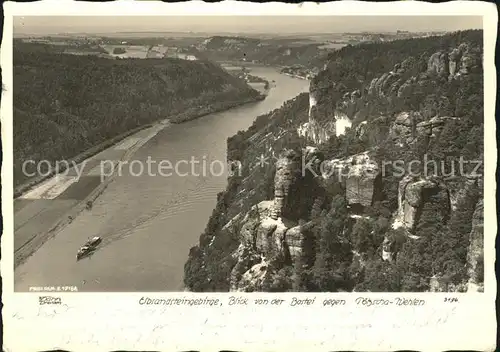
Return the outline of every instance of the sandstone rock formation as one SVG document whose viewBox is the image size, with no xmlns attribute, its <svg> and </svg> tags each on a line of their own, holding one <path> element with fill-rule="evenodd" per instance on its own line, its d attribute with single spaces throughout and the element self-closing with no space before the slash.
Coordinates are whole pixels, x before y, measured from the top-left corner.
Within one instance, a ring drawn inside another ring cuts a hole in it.
<svg viewBox="0 0 500 352">
<path fill-rule="evenodd" d="M 274 192 L 274 204 L 270 217 L 276 220 L 281 216 L 283 212 L 286 212 L 286 208 L 292 205 L 288 198 L 289 192 L 292 185 L 300 175 L 300 157 L 293 151 L 289 150 L 285 150 L 278 159 L 276 163 L 276 172 L 274 181 L 275 185 Z"/>
<path fill-rule="evenodd" d="M 227 288 L 227 274 L 230 269 L 230 290 L 251 291 L 273 288 L 304 287 L 300 281 L 311 272 L 320 272 L 316 258 L 325 258 L 331 248 L 321 248 L 321 240 L 329 235 L 338 236 L 339 270 L 347 279 L 338 281 L 339 289 L 375 290 L 374 281 L 388 288 L 385 276 L 406 271 L 390 289 L 427 289 L 429 283 L 431 291 L 464 291 L 467 278 L 469 291 L 479 290 L 481 285 L 483 236 L 482 203 L 477 205 L 469 243 L 450 231 L 449 218 L 453 226 L 462 226 L 455 211 L 465 212 L 470 219 L 471 209 L 461 205 L 475 203 L 478 196 L 468 203 L 465 197 L 470 186 L 479 188 L 480 180 L 459 176 L 448 179 L 410 175 L 398 180 L 397 174 L 384 177 L 377 163 L 381 157 L 405 160 L 406 172 L 410 160 L 428 153 L 440 158 L 441 154 L 432 138 L 446 137 L 441 141 L 450 140 L 450 148 L 441 142 L 443 155 L 457 154 L 455 150 L 461 148 L 476 158 L 477 150 L 469 147 L 480 134 L 473 133 L 453 143 L 453 136 L 440 134 L 443 128 L 454 127 L 455 114 L 478 129 L 480 118 L 472 113 L 468 117 L 466 109 L 481 105 L 474 93 L 480 85 L 480 75 L 476 75 L 481 65 L 480 45 L 474 42 L 456 45 L 468 37 L 460 36 L 454 39 L 432 43 L 427 39 L 407 52 L 390 51 L 387 56 L 381 55 L 373 65 L 352 65 L 352 57 L 347 54 L 334 59 L 311 81 L 309 95 L 303 94 L 300 101 L 282 114 L 269 115 L 269 124 L 265 122 L 243 134 L 245 143 L 233 143 L 249 160 L 263 151 L 278 156 L 275 175 L 271 167 L 235 180 L 221 206 L 220 222 L 227 222 L 221 231 L 227 231 L 233 241 L 226 254 L 220 247 L 224 241 L 214 241 L 214 248 L 197 257 L 195 270 L 207 262 L 208 272 L 217 274 L 219 262 L 223 267 L 224 276 L 219 287 Z M 297 142 L 295 131 L 311 143 L 301 152 L 283 151 L 289 141 Z M 339 136 L 353 121 L 355 132 L 326 144 L 332 136 Z M 429 232 L 429 226 L 442 216 L 444 227 L 434 234 Z M 461 257 L 448 261 L 448 252 L 458 247 Z M 312 159 L 313 176 L 301 172 Z M 463 280 L 463 271 L 454 269 L 465 268 L 465 250 L 467 250 L 467 277 Z M 428 253 L 443 255 L 442 261 L 433 262 Z M 342 221 L 330 221 L 341 208 Z M 336 272 L 337 263 L 331 267 L 325 266 L 325 272 Z M 415 264 L 421 260 L 426 267 L 423 271 Z M 410 257 L 407 262 L 399 260 L 398 255 Z M 297 270 L 296 265 L 303 265 L 307 270 Z M 326 162 L 318 150 L 329 156 Z M 219 228 L 209 234 L 221 235 Z M 299 280 L 289 280 L 295 273 Z M 430 222 L 422 227 L 424 218 Z M 462 225 L 468 229 L 468 220 Z"/>
<path fill-rule="evenodd" d="M 288 260 L 292 262 L 303 253 L 303 247 L 305 238 L 299 225 L 289 221 L 275 220 L 268 216 L 271 205 L 269 201 L 263 201 L 257 206 L 251 209 L 240 222 L 241 229 L 240 234 L 241 243 L 237 250 L 233 252 L 232 256 L 236 262 L 231 272 L 230 279 L 230 286 L 232 291 L 243 291 L 260 289 L 268 277 L 269 269 L 274 267 L 278 263 L 282 263 Z"/>
<path fill-rule="evenodd" d="M 293 261 L 302 255 L 303 251 L 304 239 L 305 241 L 304 235 L 301 230 L 301 226 L 296 226 L 289 229 L 286 233 L 285 239 L 284 241 L 287 248 L 292 261 Z"/>
<path fill-rule="evenodd" d="M 231 272 L 230 277 L 230 288 L 232 291 L 245 290 L 246 288 L 241 283 L 244 274 L 251 268 L 261 262 L 262 258 L 253 251 L 252 252 L 251 248 L 241 244 L 236 251 L 232 255 L 236 263 Z"/>
<path fill-rule="evenodd" d="M 287 228 L 282 221 L 277 221 L 270 218 L 265 218 L 259 225 L 256 232 L 256 251 L 271 260 L 281 259 L 284 255 L 284 238 Z"/>
<path fill-rule="evenodd" d="M 308 139 L 316 145 L 322 144 L 329 140 L 331 136 L 344 134 L 346 128 L 352 125 L 351 119 L 342 111 L 352 104 L 356 104 L 357 100 L 361 97 L 361 92 L 357 90 L 345 93 L 341 96 L 331 96 L 329 90 L 334 89 L 342 90 L 333 83 L 328 83 L 328 80 L 322 81 L 313 80 L 310 85 L 309 96 L 309 104 L 308 121 L 297 128 L 298 135 Z"/>
<path fill-rule="evenodd" d="M 267 278 L 268 280 L 268 264 L 264 261 L 254 265 L 248 270 L 244 273 L 235 288 L 235 291 L 239 291 L 250 292 L 257 290 L 262 290 L 262 288 L 265 284 Z"/>
<path fill-rule="evenodd" d="M 396 96 L 401 97 L 406 91 L 404 90 L 417 81 L 417 76 L 408 77 L 408 71 L 415 63 L 415 58 L 410 57 L 402 62 L 394 66 L 393 70 L 373 79 L 372 80 L 367 90 L 368 94 L 380 98 L 389 98 Z"/>
<path fill-rule="evenodd" d="M 452 50 L 449 55 L 449 80 L 455 79 L 461 76 L 467 75 L 477 69 L 481 64 L 482 59 L 479 53 L 471 49 L 469 45 L 465 43 L 461 43 L 459 47 Z"/>
<path fill-rule="evenodd" d="M 348 204 L 359 204 L 363 206 L 371 206 L 374 195 L 374 184 L 376 179 L 379 174 L 379 167 L 369 152 L 365 152 L 342 159 L 331 160 L 326 163 L 323 171 L 323 178 L 329 179 L 333 182 L 340 182 L 345 185 L 346 193 L 346 197 Z"/>
<path fill-rule="evenodd" d="M 299 136 L 305 137 L 316 145 L 319 145 L 328 141 L 331 136 L 336 135 L 336 123 L 335 119 L 330 120 L 332 121 L 327 121 L 321 124 L 315 119 L 310 119 L 310 121 L 303 124 L 297 129 Z"/>
<path fill-rule="evenodd" d="M 366 134 L 367 130 L 367 121 L 362 121 L 356 128 L 356 136 L 359 138 L 361 138 Z"/>
<path fill-rule="evenodd" d="M 291 186 L 301 178 L 300 171 L 299 157 L 295 151 L 285 150 L 278 159 L 276 166 L 274 200 L 263 201 L 254 206 L 243 216 L 239 214 L 232 219 L 224 226 L 222 230 L 233 231 L 239 228 L 238 238 L 241 244 L 232 255 L 236 263 L 231 272 L 230 283 L 231 290 L 243 291 L 257 289 L 266 283 L 274 265 L 288 260 L 294 260 L 301 255 L 304 238 L 300 227 L 297 223 L 286 218 L 288 207 L 294 207 L 290 192 Z M 304 150 L 305 159 L 321 162 L 321 155 L 315 148 L 309 147 Z"/>
<path fill-rule="evenodd" d="M 396 118 L 390 129 L 389 135 L 394 140 L 408 145 L 415 141 L 417 138 L 426 136 L 429 137 L 436 137 L 447 122 L 458 119 L 456 117 L 444 116 L 440 117 L 436 116 L 428 120 L 424 120 L 420 113 L 416 112 L 402 112 L 396 116 Z"/>
<path fill-rule="evenodd" d="M 461 76 L 467 75 L 477 69 L 481 64 L 481 60 L 480 53 L 474 50 L 471 50 L 470 46 L 466 43 L 461 43 L 458 47 L 453 49 L 447 54 L 443 51 L 435 52 L 429 59 L 427 72 L 429 73 L 436 74 L 443 77 L 448 77 L 449 80 L 455 79 Z"/>
<path fill-rule="evenodd" d="M 368 94 L 377 96 L 382 97 L 390 96 L 393 92 L 397 91 L 398 87 L 402 82 L 400 80 L 401 76 L 400 72 L 391 71 L 384 74 L 380 77 L 372 80 L 368 89 Z"/>
<path fill-rule="evenodd" d="M 401 97 L 411 94 L 408 89 L 427 74 L 446 77 L 450 80 L 466 75 L 478 69 L 481 64 L 480 52 L 472 51 L 467 43 L 463 43 L 458 47 L 453 49 L 449 52 L 443 50 L 436 52 L 430 56 L 428 60 L 426 73 L 418 77 L 414 75 L 407 77 L 412 74 L 408 71 L 415 63 L 415 59 L 411 57 L 398 64 L 396 64 L 392 70 L 372 79 L 367 89 L 368 94 L 374 96 L 381 98 L 389 98 L 395 96 Z M 350 98 L 349 94 L 345 94 L 344 99 Z"/>
<path fill-rule="evenodd" d="M 239 216 L 233 221 L 237 223 L 236 228 L 240 227 L 239 237 L 240 244 L 236 251 L 233 252 L 232 256 L 236 262 L 231 272 L 230 279 L 230 284 L 231 290 L 238 291 L 245 291 L 262 284 L 266 274 L 267 262 L 282 258 L 284 255 L 284 236 L 287 229 L 281 221 L 273 220 L 270 216 L 274 203 L 273 201 L 264 201 L 252 207 L 243 217 Z"/>
<path fill-rule="evenodd" d="M 412 233 L 418 221 L 423 204 L 428 200 L 429 195 L 434 194 L 440 194 L 439 200 L 442 207 L 443 211 L 450 211 L 450 201 L 448 191 L 445 185 L 436 180 L 418 178 L 410 176 L 406 176 L 400 181 L 398 199 L 398 212 L 393 225 L 393 228 L 398 228 L 403 226 Z"/>
<path fill-rule="evenodd" d="M 355 90 L 351 92 L 346 92 L 343 96 L 342 101 L 345 105 L 346 104 L 349 102 L 353 103 L 357 101 L 355 100 L 361 97 L 361 93 L 359 90 Z"/>
<path fill-rule="evenodd" d="M 391 250 L 391 246 L 392 244 L 390 240 L 386 237 L 385 236 L 382 246 L 382 259 L 385 261 L 392 261 L 393 259 L 393 254 Z"/>
<path fill-rule="evenodd" d="M 397 94 L 398 97 L 407 96 L 410 94 L 412 85 L 413 85 L 417 82 L 417 78 L 416 76 L 412 76 L 405 81 L 400 83 L 402 84 L 398 87 Z"/>
<path fill-rule="evenodd" d="M 439 51 L 431 55 L 428 61 L 428 67 L 427 72 L 439 75 L 440 76 L 447 76 L 448 74 L 448 55 L 443 51 Z"/>
<path fill-rule="evenodd" d="M 339 111 L 335 111 L 331 113 L 318 113 L 314 105 L 310 105 L 309 112 L 309 120 L 298 127 L 297 131 L 298 135 L 306 138 L 316 145 L 319 145 L 328 141 L 331 136 L 338 136 L 344 134 L 346 129 L 352 125 L 352 121 L 347 116 L 347 115 Z M 314 99 L 310 103 L 314 103 Z M 321 119 L 317 118 L 321 115 Z"/>
</svg>

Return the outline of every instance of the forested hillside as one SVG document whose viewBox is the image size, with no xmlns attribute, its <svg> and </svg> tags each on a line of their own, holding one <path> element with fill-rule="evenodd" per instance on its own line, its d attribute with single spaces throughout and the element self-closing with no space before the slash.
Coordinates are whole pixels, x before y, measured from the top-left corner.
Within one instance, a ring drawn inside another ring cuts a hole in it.
<svg viewBox="0 0 500 352">
<path fill-rule="evenodd" d="M 217 205 L 198 246 L 193 247 L 185 267 L 185 284 L 192 291 L 414 291 L 481 291 L 483 283 L 483 103 L 482 31 L 464 31 L 441 36 L 345 47 L 329 55 L 327 66 L 312 80 L 309 95 L 303 94 L 285 104 L 282 108 L 257 118 L 253 126 L 228 140 L 228 159 L 243 161 L 242 174 L 230 177 L 228 188 L 219 195 Z M 268 156 L 269 163 L 255 166 L 255 159 L 261 155 Z"/>
<path fill-rule="evenodd" d="M 263 98 L 258 92 L 252 89 L 243 81 L 228 74 L 218 66 L 206 61 L 190 61 L 175 59 L 129 59 L 117 60 L 87 56 L 67 55 L 55 52 L 45 45 L 21 43 L 14 47 L 14 173 L 15 186 L 27 181 L 20 169 L 24 160 L 46 160 L 53 161 L 71 158 L 102 142 L 138 127 L 169 117 L 172 122 L 180 122 L 247 102 Z"/>
<path fill-rule="evenodd" d="M 216 61 L 240 61 L 244 60 L 268 65 L 281 66 L 301 64 L 309 67 L 322 65 L 326 56 L 327 51 L 320 49 L 322 43 L 297 43 L 297 40 L 291 39 L 262 39 L 239 37 L 215 36 L 207 39 L 204 43 L 198 45 L 199 55 L 209 58 Z"/>
</svg>

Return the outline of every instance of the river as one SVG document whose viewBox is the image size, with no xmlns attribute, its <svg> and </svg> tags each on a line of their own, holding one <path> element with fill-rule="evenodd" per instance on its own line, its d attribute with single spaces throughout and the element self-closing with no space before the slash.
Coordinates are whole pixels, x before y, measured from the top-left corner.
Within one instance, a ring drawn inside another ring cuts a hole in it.
<svg viewBox="0 0 500 352">
<path fill-rule="evenodd" d="M 220 175 L 220 164 L 226 161 L 227 138 L 249 127 L 257 116 L 280 107 L 287 100 L 308 91 L 309 82 L 280 74 L 277 70 L 266 67 L 252 67 L 252 74 L 276 82 L 265 100 L 207 116 L 192 121 L 166 127 L 139 149 L 131 159 L 141 161 L 146 171 L 141 174 L 138 167 L 115 177 L 104 192 L 94 203 L 92 209 L 85 211 L 53 238 L 49 240 L 23 264 L 15 270 L 15 291 L 26 291 L 31 286 L 76 286 L 79 291 L 183 291 L 183 272 L 190 248 L 196 245 L 216 204 L 216 194 L 225 189 L 227 182 L 226 173 Z M 76 262 L 76 250 L 91 236 L 102 236 L 103 244 L 93 256 Z M 183 160 L 200 162 L 192 174 L 188 165 L 178 164 L 181 175 L 167 174 L 163 168 L 163 176 L 159 175 L 158 165 L 162 160 L 173 165 Z M 203 159 L 207 161 L 205 169 L 201 167 Z M 212 175 L 209 165 L 214 166 Z M 149 163 L 152 171 L 147 173 Z M 203 176 L 203 170 L 208 170 Z"/>
</svg>

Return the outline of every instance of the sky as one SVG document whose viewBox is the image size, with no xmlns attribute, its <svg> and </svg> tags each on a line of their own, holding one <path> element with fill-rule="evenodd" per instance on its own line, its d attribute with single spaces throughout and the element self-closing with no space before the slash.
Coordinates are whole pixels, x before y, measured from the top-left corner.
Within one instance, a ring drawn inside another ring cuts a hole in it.
<svg viewBox="0 0 500 352">
<path fill-rule="evenodd" d="M 419 31 L 452 31 L 464 29 L 482 28 L 482 18 L 478 16 L 167 16 L 65 16 L 24 16 L 14 18 L 14 34 L 36 34 L 41 35 L 63 33 L 83 33 L 142 32 L 192 32 L 237 33 L 333 33 L 369 31 L 390 32 L 398 30 Z"/>
</svg>

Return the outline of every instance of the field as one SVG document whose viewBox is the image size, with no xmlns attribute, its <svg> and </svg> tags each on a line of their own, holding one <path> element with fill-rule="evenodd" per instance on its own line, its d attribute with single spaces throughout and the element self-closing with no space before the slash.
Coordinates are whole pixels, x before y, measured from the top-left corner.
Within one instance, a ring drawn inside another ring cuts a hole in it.
<svg viewBox="0 0 500 352">
<path fill-rule="evenodd" d="M 149 48 L 148 46 L 134 45 L 101 45 L 108 53 L 110 55 L 121 58 L 139 58 L 143 59 L 148 56 Z M 125 50 L 126 52 L 122 54 L 113 54 L 114 49 L 121 48 Z"/>
</svg>

